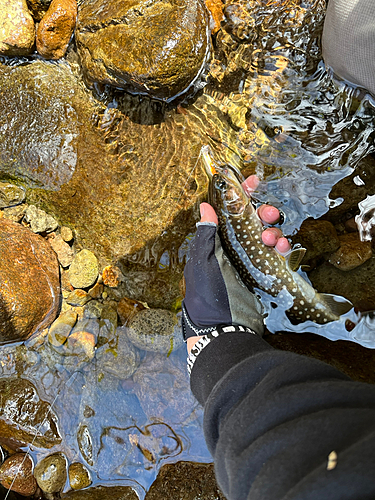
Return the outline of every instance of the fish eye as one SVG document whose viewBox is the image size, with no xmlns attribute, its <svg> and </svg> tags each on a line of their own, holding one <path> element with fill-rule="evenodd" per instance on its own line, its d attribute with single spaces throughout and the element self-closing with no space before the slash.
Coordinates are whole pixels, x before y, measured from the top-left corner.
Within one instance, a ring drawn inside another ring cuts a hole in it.
<svg viewBox="0 0 375 500">
<path fill-rule="evenodd" d="M 217 182 L 217 188 L 219 189 L 223 189 L 225 188 L 227 184 L 225 180 L 223 179 L 219 179 Z"/>
</svg>

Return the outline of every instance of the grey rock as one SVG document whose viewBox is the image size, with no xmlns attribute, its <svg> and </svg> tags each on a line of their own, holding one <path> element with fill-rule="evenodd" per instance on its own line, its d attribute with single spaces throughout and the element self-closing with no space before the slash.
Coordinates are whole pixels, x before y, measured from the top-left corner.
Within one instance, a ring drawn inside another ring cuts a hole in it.
<svg viewBox="0 0 375 500">
<path fill-rule="evenodd" d="M 67 458 L 61 453 L 55 453 L 44 458 L 34 467 L 34 476 L 40 488 L 47 493 L 55 493 L 61 491 L 66 482 L 67 476 Z"/>
<path fill-rule="evenodd" d="M 18 205 L 24 201 L 25 197 L 25 190 L 21 187 L 8 183 L 4 183 L 0 182 L 0 208 L 11 207 L 15 205 Z"/>
<path fill-rule="evenodd" d="M 87 288 L 93 285 L 97 279 L 99 270 L 99 266 L 98 261 L 96 257 L 91 251 L 83 249 L 76 254 L 69 269 L 69 277 L 71 285 L 75 288 Z"/>
<path fill-rule="evenodd" d="M 143 309 L 131 319 L 126 330 L 129 340 L 139 348 L 144 350 L 167 354 L 179 348 L 183 345 L 182 333 L 180 320 L 176 315 L 170 311 L 161 309 Z"/>
<path fill-rule="evenodd" d="M 31 230 L 35 233 L 48 233 L 56 230 L 58 226 L 58 222 L 51 216 L 42 210 L 38 208 L 34 205 L 29 205 L 25 212 L 25 221 L 29 223 Z"/>
</svg>

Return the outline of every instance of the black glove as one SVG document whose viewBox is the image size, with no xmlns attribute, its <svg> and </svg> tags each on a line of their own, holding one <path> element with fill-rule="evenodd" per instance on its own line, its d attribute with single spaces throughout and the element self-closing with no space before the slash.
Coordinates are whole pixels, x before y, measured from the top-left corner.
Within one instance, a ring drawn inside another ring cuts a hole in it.
<svg viewBox="0 0 375 500">
<path fill-rule="evenodd" d="M 190 257 L 185 267 L 186 294 L 182 306 L 182 325 L 184 340 L 190 337 L 207 335 L 215 330 L 215 337 L 219 326 L 232 325 L 240 325 L 253 332 L 262 335 L 264 330 L 262 307 L 257 297 L 245 287 L 231 263 L 223 252 L 216 224 L 212 222 L 198 222 L 196 235 L 190 247 Z"/>
</svg>

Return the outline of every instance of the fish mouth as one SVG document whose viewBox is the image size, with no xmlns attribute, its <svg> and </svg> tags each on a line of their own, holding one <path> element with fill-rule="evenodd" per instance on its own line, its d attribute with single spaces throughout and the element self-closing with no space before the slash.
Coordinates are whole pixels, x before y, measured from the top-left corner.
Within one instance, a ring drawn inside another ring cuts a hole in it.
<svg viewBox="0 0 375 500">
<path fill-rule="evenodd" d="M 203 164 L 206 172 L 209 178 L 212 179 L 213 175 L 214 175 L 219 172 L 216 164 L 213 158 L 213 154 L 211 149 L 210 146 L 206 145 L 201 148 L 201 155 L 203 160 Z"/>
</svg>

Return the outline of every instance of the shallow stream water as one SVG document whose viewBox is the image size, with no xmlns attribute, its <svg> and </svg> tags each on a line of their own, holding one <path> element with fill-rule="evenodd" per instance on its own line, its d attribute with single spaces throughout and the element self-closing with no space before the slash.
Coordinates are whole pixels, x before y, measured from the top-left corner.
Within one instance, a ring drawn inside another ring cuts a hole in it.
<svg viewBox="0 0 375 500">
<path fill-rule="evenodd" d="M 126 259 L 116 254 L 117 263 L 136 277 L 127 291 L 133 298 L 146 301 L 153 307 L 171 308 L 181 300 L 174 284 L 168 296 L 161 293 L 154 283 L 180 280 L 197 214 L 197 202 L 205 199 L 207 184 L 199 158 L 202 146 L 210 145 L 218 162 L 231 162 L 246 175 L 257 174 L 262 182 L 254 196 L 257 203 L 267 202 L 281 208 L 285 216 L 283 231 L 286 236 L 294 235 L 306 218 L 318 218 L 343 203 L 344 199 L 331 197 L 332 187 L 354 172 L 359 162 L 374 149 L 375 114 L 373 101 L 365 92 L 334 80 L 321 59 L 320 38 L 326 1 L 240 1 L 226 2 L 222 28 L 215 37 L 213 59 L 207 71 L 207 85 L 197 95 L 182 102 L 178 108 L 109 89 L 95 89 L 96 110 L 91 117 L 99 137 L 105 144 L 104 170 L 109 163 L 114 168 L 105 179 L 118 187 L 130 185 L 133 199 L 146 197 L 139 182 L 153 184 L 154 199 L 144 199 L 149 214 L 139 214 L 129 198 L 130 223 L 136 228 L 139 220 L 158 218 L 158 225 L 146 244 L 132 247 Z M 212 460 L 205 445 L 202 432 L 202 410 L 191 395 L 185 364 L 185 346 L 168 355 L 140 351 L 140 366 L 131 377 L 105 370 L 96 357 L 89 363 L 59 355 L 37 337 L 24 345 L 2 347 L 0 357 L 0 377 L 16 376 L 28 379 L 37 387 L 40 397 L 49 401 L 58 419 L 63 442 L 51 450 L 30 450 L 36 462 L 51 452 L 63 450 L 69 461 L 82 461 L 90 470 L 94 484 L 132 485 L 142 499 L 163 464 L 180 460 L 207 462 Z M 65 169 L 52 187 L 56 194 L 46 202 L 46 188 L 51 189 L 51 178 L 39 176 L 39 188 L 30 185 L 29 199 L 50 206 L 64 206 L 64 185 L 79 168 L 79 162 L 65 143 Z M 99 159 L 98 150 L 84 156 L 87 165 Z M 94 208 L 94 213 L 84 212 L 81 218 L 102 217 Z M 103 200 L 113 187 L 109 184 L 103 187 Z M 90 236 L 83 231 L 82 244 L 88 244 Z M 374 178 L 362 178 L 364 184 L 374 182 Z M 68 221 L 74 226 L 74 216 L 67 215 Z M 68 130 L 73 141 L 76 130 Z M 73 75 L 77 66 L 72 58 Z M 114 233 L 113 248 L 118 244 Z M 105 244 L 112 245 L 110 235 Z"/>
</svg>

